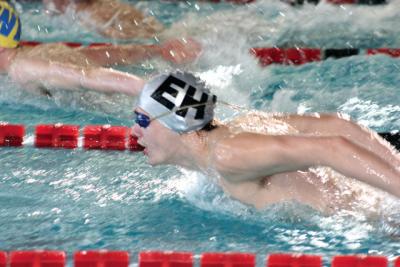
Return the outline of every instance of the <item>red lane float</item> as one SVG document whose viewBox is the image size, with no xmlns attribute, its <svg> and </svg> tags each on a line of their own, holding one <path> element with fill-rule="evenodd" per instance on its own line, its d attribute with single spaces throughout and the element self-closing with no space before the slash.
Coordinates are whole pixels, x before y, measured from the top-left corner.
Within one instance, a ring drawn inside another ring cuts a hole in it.
<svg viewBox="0 0 400 267">
<path fill-rule="evenodd" d="M 23 139 L 25 134 L 25 127 L 22 125 L 17 125 L 5 123 L 0 123 L 0 147 L 5 146 L 13 147 L 17 147 L 22 146 Z"/>
<path fill-rule="evenodd" d="M 258 58 L 262 66 L 266 66 L 274 63 L 277 64 L 289 64 L 298 65 L 321 60 L 321 49 L 303 48 L 304 49 L 296 48 L 285 48 L 287 49 L 271 47 L 273 48 L 253 48 L 249 51 L 253 54 Z"/>
<path fill-rule="evenodd" d="M 62 267 L 66 266 L 66 253 L 62 251 L 27 250 L 29 251 L 11 251 L 8 255 L 5 251 L 0 251 L 0 267 Z M 73 254 L 73 267 L 128 267 L 130 264 L 137 265 L 130 261 L 129 252 L 125 251 L 91 250 L 93 251 L 78 251 Z M 138 267 L 194 267 L 194 255 L 190 252 L 156 251 L 145 251 L 139 253 Z M 254 254 L 244 253 L 239 253 L 226 252 L 222 253 L 204 253 L 200 255 L 200 267 L 252 267 L 256 266 L 256 259 Z M 319 255 L 303 254 L 271 254 L 266 257 L 265 267 L 322 267 L 322 257 Z M 389 261 L 385 256 L 367 255 L 338 255 L 331 258 L 331 267 L 385 267 L 389 266 Z M 398 257 L 394 260 L 393 267 L 400 267 L 400 258 Z"/>
<path fill-rule="evenodd" d="M 12 251 L 9 257 L 10 263 L 10 267 L 42 267 L 40 266 L 47 267 L 64 267 L 66 260 L 66 256 L 65 252 L 61 251 Z"/>
<path fill-rule="evenodd" d="M 174 252 L 152 251 L 147 251 L 139 253 L 139 267 L 193 267 L 194 263 L 193 254 L 188 252 Z"/>
<path fill-rule="evenodd" d="M 400 257 L 399 257 L 395 260 L 394 265 L 394 267 L 400 267 Z"/>
<path fill-rule="evenodd" d="M 129 267 L 129 253 L 126 251 L 79 251 L 74 254 L 74 267 Z"/>
<path fill-rule="evenodd" d="M 382 256 L 371 256 L 365 255 L 367 256 L 353 255 L 338 255 L 340 256 L 335 256 L 332 261 L 331 267 L 361 267 L 359 266 L 366 267 L 387 267 L 388 265 L 388 260 L 386 257 Z"/>
<path fill-rule="evenodd" d="M 128 149 L 132 151 L 141 151 L 145 148 L 138 144 L 136 137 L 132 135 L 131 129 L 129 127 L 121 126 L 99 125 L 87 125 L 83 131 L 83 148 L 88 149 L 119 150 L 123 150 Z M 73 149 L 78 147 L 79 131 L 79 125 L 50 124 L 52 125 L 37 125 L 35 129 L 34 146 L 38 148 L 54 148 Z M 0 123 L 0 147 L 15 147 L 22 146 L 23 144 L 25 132 L 25 126 L 16 124 Z"/>
<path fill-rule="evenodd" d="M 205 253 L 201 255 L 200 263 L 200 267 L 254 267 L 256 262 L 255 261 L 255 254 L 245 253 Z"/>
<path fill-rule="evenodd" d="M 6 267 L 7 263 L 7 254 L 5 252 L 1 251 L 0 252 L 0 267 Z"/>
<path fill-rule="evenodd" d="M 320 256 L 315 255 L 293 254 L 272 254 L 266 257 L 268 258 L 266 259 L 267 263 L 266 267 L 322 267 L 322 257 Z"/>
<path fill-rule="evenodd" d="M 92 149 L 115 150 L 126 150 L 126 139 L 129 133 L 129 128 L 122 126 L 100 125 L 89 125 L 84 128 L 83 132 L 84 138 L 84 142 L 83 147 L 86 149 Z"/>
<path fill-rule="evenodd" d="M 388 48 L 366 49 L 364 53 L 364 50 L 355 48 L 333 49 L 304 48 L 288 48 L 266 47 L 259 47 L 250 49 L 250 53 L 254 55 L 258 58 L 261 65 L 266 66 L 272 64 L 299 65 L 307 63 L 312 62 L 323 60 L 329 58 L 340 58 L 358 55 L 362 52 L 367 55 L 384 54 L 393 57 L 400 57 L 400 49 L 396 48 Z"/>
<path fill-rule="evenodd" d="M 78 144 L 79 130 L 79 126 L 75 125 L 70 125 L 56 124 L 54 125 L 37 125 L 35 129 L 35 146 L 39 148 L 61 148 L 72 149 L 77 148 Z"/>
<path fill-rule="evenodd" d="M 367 49 L 367 55 L 385 54 L 392 57 L 400 57 L 400 49 L 398 48 L 380 48 L 376 49 Z"/>
</svg>

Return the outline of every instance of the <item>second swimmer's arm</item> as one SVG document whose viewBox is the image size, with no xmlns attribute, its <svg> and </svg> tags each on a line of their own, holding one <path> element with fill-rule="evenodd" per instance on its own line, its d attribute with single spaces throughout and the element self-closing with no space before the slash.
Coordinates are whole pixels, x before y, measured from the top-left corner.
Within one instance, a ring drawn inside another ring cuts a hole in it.
<svg viewBox="0 0 400 267">
<path fill-rule="evenodd" d="M 110 93 L 123 93 L 129 95 L 135 95 L 139 94 L 145 82 L 140 78 L 131 74 L 105 68 L 84 68 L 69 64 L 65 64 L 57 62 L 51 62 L 40 60 L 26 59 L 22 59 L 14 63 L 14 67 L 10 69 L 9 74 L 13 80 L 23 85 L 28 85 L 31 87 L 58 88 L 63 89 L 74 89 L 81 88 Z"/>
<path fill-rule="evenodd" d="M 183 38 L 179 39 L 174 39 L 163 42 L 165 43 L 154 45 L 136 45 L 132 44 L 126 45 L 116 45 L 106 46 L 90 47 L 76 48 L 88 58 L 98 64 L 103 66 L 128 65 L 136 63 L 146 59 L 158 56 L 162 57 L 162 58 L 175 64 L 189 63 L 194 61 L 201 54 L 202 48 L 201 44 L 192 38 Z"/>
<path fill-rule="evenodd" d="M 155 56 L 159 56 L 161 53 L 161 47 L 157 45 L 136 45 L 131 44 L 127 45 L 109 45 L 94 47 L 88 47 L 76 48 L 82 53 L 91 60 L 102 66 L 123 65 L 130 65 Z"/>
<path fill-rule="evenodd" d="M 232 182 L 236 182 L 269 176 L 275 174 L 296 171 L 304 171 L 313 166 L 327 166 L 332 168 L 346 176 L 354 178 L 395 195 L 400 198 L 400 165 L 397 169 L 377 155 L 343 137 L 272 136 L 248 133 L 243 133 L 223 141 L 217 147 L 215 151 L 217 167 L 226 177 L 232 177 Z"/>
</svg>

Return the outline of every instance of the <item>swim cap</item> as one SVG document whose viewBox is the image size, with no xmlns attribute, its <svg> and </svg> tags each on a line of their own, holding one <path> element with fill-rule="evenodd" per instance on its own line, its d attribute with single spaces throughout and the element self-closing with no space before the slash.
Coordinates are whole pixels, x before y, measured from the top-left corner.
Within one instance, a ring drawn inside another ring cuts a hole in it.
<svg viewBox="0 0 400 267">
<path fill-rule="evenodd" d="M 210 89 L 206 88 L 205 84 L 192 74 L 184 72 L 177 72 L 170 74 L 164 74 L 157 76 L 148 82 L 144 87 L 139 97 L 138 106 L 148 113 L 153 118 L 155 118 L 168 128 L 176 132 L 181 133 L 198 130 L 202 128 L 213 119 L 216 100 L 216 96 L 210 93 Z"/>
<path fill-rule="evenodd" d="M 12 48 L 17 47 L 20 40 L 21 30 L 21 25 L 19 17 L 17 13 L 11 4 L 4 0 L 0 0 L 0 47 L 8 48 Z"/>
</svg>

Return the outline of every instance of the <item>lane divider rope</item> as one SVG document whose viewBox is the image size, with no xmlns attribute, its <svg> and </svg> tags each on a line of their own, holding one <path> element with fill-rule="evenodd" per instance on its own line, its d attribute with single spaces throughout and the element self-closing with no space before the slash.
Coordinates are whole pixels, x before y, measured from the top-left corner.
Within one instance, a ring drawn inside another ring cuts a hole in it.
<svg viewBox="0 0 400 267">
<path fill-rule="evenodd" d="M 137 139 L 132 133 L 131 128 L 124 126 L 100 125 L 88 125 L 83 127 L 82 134 L 83 140 L 80 139 L 80 127 L 76 125 L 59 124 L 40 124 L 35 126 L 33 145 L 38 148 L 55 148 L 74 149 L 80 147 L 87 149 L 114 150 L 121 150 L 142 151 L 144 148 L 138 144 Z M 19 147 L 30 144 L 25 139 L 25 126 L 21 124 L 0 123 L 0 147 Z M 400 151 L 400 132 L 384 132 L 378 134 L 381 136 Z"/>
<path fill-rule="evenodd" d="M 137 143 L 137 138 L 133 135 L 130 128 L 123 126 L 101 125 L 88 125 L 83 128 L 82 132 L 83 138 L 80 143 L 80 133 L 78 125 L 68 125 L 59 123 L 57 124 L 41 124 L 35 126 L 33 145 L 38 148 L 53 148 L 74 149 L 80 147 L 87 149 L 114 150 L 119 150 L 142 151 L 144 148 Z M 20 124 L 16 124 L 0 123 L 0 147 L 19 147 L 30 144 L 24 140 L 26 130 L 24 125 Z"/>
<path fill-rule="evenodd" d="M 358 55 L 365 55 L 369 56 L 374 55 L 381 54 L 396 58 L 400 56 L 400 48 L 378 48 L 360 49 L 356 48 L 330 49 L 308 48 L 289 48 L 267 47 L 258 47 L 250 49 L 250 53 L 257 57 L 259 59 L 259 63 L 263 66 L 267 66 L 271 64 L 297 65 L 324 60 L 330 58 L 338 59 L 339 58 L 348 57 Z"/>
<path fill-rule="evenodd" d="M 336 58 L 334 59 L 359 55 L 365 55 L 369 56 L 374 55 L 381 54 L 396 58 L 400 56 L 400 48 L 368 48 L 364 49 L 354 48 L 330 48 L 324 49 L 316 48 L 294 47 L 290 48 L 268 47 L 255 47 L 250 49 L 250 53 L 257 57 L 262 66 L 267 66 L 273 64 L 297 65 L 324 60 L 330 58 Z M 111 46 L 114 44 L 108 43 L 95 43 L 85 44 L 77 42 L 62 42 L 60 43 L 73 48 L 85 46 L 90 47 L 98 47 Z M 19 43 L 23 46 L 36 46 L 42 44 L 42 42 L 34 41 L 22 41 Z"/>
<path fill-rule="evenodd" d="M 41 267 L 65 267 L 67 255 L 64 251 L 50 250 L 28 250 L 26 251 L 12 251 L 8 253 L 0 250 L 0 267 L 24 267 L 28 266 Z M 91 251 L 76 251 L 73 256 L 74 267 L 102 267 L 106 266 L 121 267 L 129 267 L 130 263 L 130 256 L 128 251 L 89 250 Z M 138 263 L 133 266 L 144 267 L 192 267 L 197 266 L 195 259 L 194 254 L 190 252 L 160 251 L 141 251 L 138 256 Z M 222 252 L 208 252 L 200 254 L 198 267 L 256 267 L 256 255 L 252 253 Z M 387 267 L 391 266 L 396 267 L 400 267 L 400 257 L 395 258 L 391 263 L 387 257 L 379 255 L 334 255 L 331 260 L 331 267 Z M 309 254 L 273 253 L 265 256 L 265 267 L 322 267 L 323 263 L 322 256 Z"/>
</svg>

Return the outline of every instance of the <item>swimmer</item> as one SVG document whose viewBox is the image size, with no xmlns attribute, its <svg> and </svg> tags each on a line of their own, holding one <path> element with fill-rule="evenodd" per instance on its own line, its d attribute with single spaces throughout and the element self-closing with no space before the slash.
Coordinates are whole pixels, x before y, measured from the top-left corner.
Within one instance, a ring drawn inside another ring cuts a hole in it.
<svg viewBox="0 0 400 267">
<path fill-rule="evenodd" d="M 154 37 L 163 30 L 163 25 L 151 16 L 146 16 L 140 11 L 134 8 L 132 5 L 115 0 L 43 0 L 43 3 L 48 12 L 55 14 L 59 14 L 68 12 L 72 12 L 84 26 L 94 30 L 106 37 L 117 39 L 150 38 Z"/>
<path fill-rule="evenodd" d="M 36 92 L 38 91 L 49 95 L 51 89 L 75 89 L 79 88 L 110 93 L 116 92 L 131 95 L 138 95 L 144 83 L 142 79 L 131 74 L 104 67 L 105 66 L 128 65 L 150 57 L 160 55 L 164 58 L 175 63 L 185 63 L 197 57 L 201 49 L 197 43 L 190 39 L 180 41 L 176 40 L 170 41 L 160 46 L 150 46 L 128 45 L 93 47 L 71 48 L 61 44 L 44 44 L 33 47 L 18 47 L 21 31 L 21 25 L 18 15 L 10 4 L 5 1 L 0 1 L 0 17 L 1 21 L 0 38 L 0 72 L 9 76 L 15 82 L 19 84 L 25 89 L 29 89 Z"/>
<path fill-rule="evenodd" d="M 117 0 L 42 0 L 43 3 L 48 13 L 57 14 L 71 13 L 85 26 L 89 29 L 92 29 L 106 37 L 117 39 L 152 38 L 157 37 L 164 31 L 164 26 L 152 16 L 146 16 L 140 11 L 136 9 L 131 5 Z M 249 3 L 253 0 L 227 0 L 227 2 L 244 3 Z M 219 2 L 214 0 L 206 0 L 212 2 Z"/>
<path fill-rule="evenodd" d="M 216 121 L 214 117 L 214 108 L 217 103 L 221 103 L 200 80 L 190 73 L 177 73 L 157 76 L 145 85 L 138 99 L 138 103 L 135 109 L 136 118 L 133 133 L 138 139 L 138 143 L 145 147 L 144 151 L 150 165 L 170 164 L 210 174 L 219 177 L 218 181 L 220 185 L 230 196 L 257 208 L 263 208 L 270 204 L 283 201 L 294 200 L 304 203 L 324 212 L 329 212 L 348 205 L 357 198 L 357 190 L 349 187 L 345 196 L 339 192 L 340 184 L 349 181 L 358 181 L 380 189 L 400 199 L 400 157 L 390 145 L 371 130 L 366 129 L 341 116 L 334 114 L 324 114 L 311 116 L 271 114 L 252 112 L 223 124 Z"/>
</svg>

